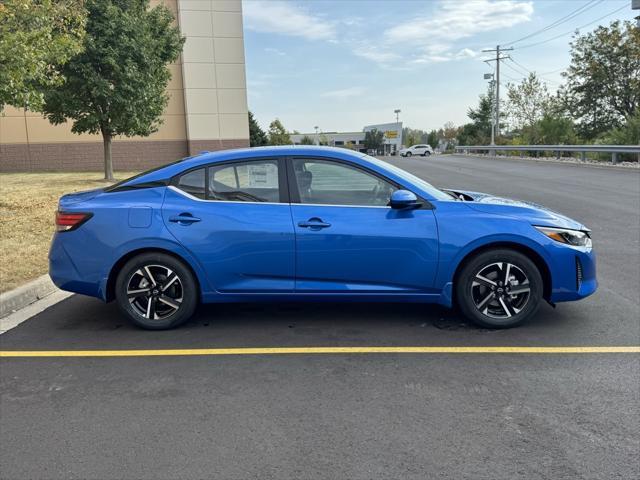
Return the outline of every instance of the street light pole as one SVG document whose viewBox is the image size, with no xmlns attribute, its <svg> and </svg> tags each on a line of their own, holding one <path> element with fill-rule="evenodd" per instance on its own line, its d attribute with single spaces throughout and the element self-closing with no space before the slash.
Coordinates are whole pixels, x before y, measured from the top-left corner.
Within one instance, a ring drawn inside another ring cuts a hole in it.
<svg viewBox="0 0 640 480">
<path fill-rule="evenodd" d="M 401 113 L 401 110 L 399 109 L 395 109 L 394 112 L 396 115 L 396 123 L 399 123 L 399 113 Z"/>
<path fill-rule="evenodd" d="M 315 144 L 318 145 L 319 145 L 319 139 L 318 134 L 319 126 L 314 126 L 315 132 Z"/>
</svg>

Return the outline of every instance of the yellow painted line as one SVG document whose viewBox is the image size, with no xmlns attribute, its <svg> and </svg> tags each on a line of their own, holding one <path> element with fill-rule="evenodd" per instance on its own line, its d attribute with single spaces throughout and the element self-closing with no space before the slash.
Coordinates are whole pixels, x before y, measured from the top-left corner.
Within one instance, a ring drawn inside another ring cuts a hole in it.
<svg viewBox="0 0 640 480">
<path fill-rule="evenodd" d="M 276 355 L 299 354 L 361 354 L 384 353 L 411 354 L 607 354 L 640 353 L 640 346 L 568 346 L 546 347 L 493 346 L 480 346 L 476 347 L 462 346 L 458 347 L 452 346 L 386 346 L 368 347 L 275 347 L 241 348 L 174 349 L 134 350 L 71 350 L 49 351 L 0 351 L 0 358 L 53 357 L 133 357 L 156 356 L 210 356 L 233 355 Z"/>
</svg>

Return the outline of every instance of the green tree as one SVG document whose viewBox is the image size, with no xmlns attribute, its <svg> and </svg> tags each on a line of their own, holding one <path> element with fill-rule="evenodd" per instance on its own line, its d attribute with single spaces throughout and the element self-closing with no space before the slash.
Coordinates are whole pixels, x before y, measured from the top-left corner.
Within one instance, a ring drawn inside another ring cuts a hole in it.
<svg viewBox="0 0 640 480">
<path fill-rule="evenodd" d="M 61 71 L 67 81 L 59 88 L 53 89 L 46 94 L 44 112 L 52 123 L 61 124 L 69 118 L 74 120 L 72 131 L 76 133 L 102 133 L 104 148 L 105 179 L 113 179 L 113 168 L 111 154 L 111 139 L 117 135 L 132 136 L 137 135 L 146 136 L 156 131 L 161 123 L 160 117 L 169 100 L 165 90 L 171 76 L 167 65 L 178 58 L 184 42 L 177 27 L 173 25 L 174 18 L 170 11 L 162 5 L 149 9 L 149 0 L 86 0 L 85 5 L 88 12 L 84 50 L 65 64 Z"/>
<path fill-rule="evenodd" d="M 453 149 L 457 141 L 458 129 L 453 122 L 450 121 L 445 123 L 442 129 L 438 133 L 438 138 L 444 141 L 446 145 L 446 149 Z"/>
<path fill-rule="evenodd" d="M 384 141 L 384 132 L 378 130 L 374 128 L 372 130 L 365 132 L 364 144 L 366 149 L 370 149 L 378 151 L 383 145 Z"/>
<path fill-rule="evenodd" d="M 41 111 L 44 101 L 43 89 L 60 85 L 65 79 L 59 68 L 82 49 L 86 12 L 80 0 L 4 0 L 0 4 L 0 112 L 8 105 L 37 111 Z"/>
<path fill-rule="evenodd" d="M 532 125 L 528 125 L 523 128 L 518 143 L 529 145 L 552 145 L 561 144 L 568 145 L 576 143 L 577 138 L 572 120 L 568 118 L 547 113 Z"/>
<path fill-rule="evenodd" d="M 565 105 L 577 123 L 581 134 L 588 138 L 592 138 L 613 128 L 620 127 L 627 116 L 634 115 L 640 102 L 640 28 L 630 21 L 614 21 L 608 26 L 600 26 L 590 33 L 576 36 L 571 44 L 571 63 L 567 71 L 563 74 L 567 81 Z"/>
<path fill-rule="evenodd" d="M 270 123 L 268 137 L 269 135 L 269 145 L 287 145 L 292 144 L 289 133 L 284 127 L 279 119 L 276 119 Z"/>
<path fill-rule="evenodd" d="M 303 145 L 314 145 L 315 143 L 313 139 L 307 135 L 304 135 L 301 139 L 300 144 Z"/>
<path fill-rule="evenodd" d="M 329 140 L 327 136 L 323 133 L 321 133 L 318 140 L 319 145 L 324 146 L 328 146 L 329 144 Z"/>
<path fill-rule="evenodd" d="M 249 132 L 250 147 L 256 147 L 263 146 L 268 144 L 268 139 L 266 134 L 259 125 L 255 119 L 254 114 L 250 111 L 248 112 Z"/>
<path fill-rule="evenodd" d="M 438 135 L 436 130 L 431 130 L 428 135 L 426 144 L 427 143 L 434 149 L 438 148 L 439 142 Z"/>
<path fill-rule="evenodd" d="M 480 94 L 477 108 L 469 108 L 467 115 L 473 122 L 461 126 L 457 133 L 458 139 L 460 145 L 488 145 L 490 142 L 492 126 L 494 122 L 494 117 L 493 110 L 495 94 L 493 88 L 489 87 L 486 94 Z M 502 119 L 504 114 L 500 114 Z"/>
<path fill-rule="evenodd" d="M 428 133 L 420 129 L 415 129 L 404 127 L 402 133 L 402 143 L 407 147 L 414 146 L 412 145 L 427 143 L 427 139 Z"/>
<path fill-rule="evenodd" d="M 510 125 L 517 130 L 519 130 L 527 126 L 532 126 L 546 115 L 551 113 L 553 106 L 553 97 L 549 92 L 545 83 L 540 80 L 534 72 L 531 72 L 527 78 L 523 79 L 521 83 L 517 84 L 508 83 L 507 88 L 507 101 L 505 107 L 506 112 Z"/>
<path fill-rule="evenodd" d="M 640 145 L 640 110 L 633 115 L 628 116 L 624 125 L 620 127 L 612 129 L 604 134 L 601 139 L 603 144 L 626 145 Z"/>
</svg>

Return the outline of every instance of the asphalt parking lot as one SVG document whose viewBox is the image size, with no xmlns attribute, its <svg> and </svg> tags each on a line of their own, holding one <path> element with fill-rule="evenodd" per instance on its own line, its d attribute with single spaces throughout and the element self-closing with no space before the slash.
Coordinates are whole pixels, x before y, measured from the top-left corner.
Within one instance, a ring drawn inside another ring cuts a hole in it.
<svg viewBox="0 0 640 480">
<path fill-rule="evenodd" d="M 638 478 L 640 474 L 640 355 L 636 353 L 361 353 L 112 357 L 0 358 L 0 477 L 5 478 L 140 478 L 299 479 L 316 478 L 587 479 Z M 0 351 L 236 348 L 241 347 L 501 346 L 508 347 L 603 347 L 640 346 L 640 171 L 440 155 L 430 158 L 392 158 L 392 162 L 440 186 L 487 192 L 537 202 L 575 218 L 591 228 L 598 255 L 599 291 L 581 302 L 542 307 L 535 319 L 520 328 L 503 331 L 484 330 L 466 324 L 456 313 L 436 306 L 413 305 L 293 304 L 203 306 L 194 320 L 178 330 L 159 332 L 138 331 L 120 319 L 115 306 L 75 295 L 0 336 Z"/>
</svg>

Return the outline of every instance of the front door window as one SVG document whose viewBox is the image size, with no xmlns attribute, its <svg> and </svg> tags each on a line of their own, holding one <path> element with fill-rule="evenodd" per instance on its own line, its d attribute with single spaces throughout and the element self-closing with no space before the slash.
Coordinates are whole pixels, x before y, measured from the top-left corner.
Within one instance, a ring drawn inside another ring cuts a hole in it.
<svg viewBox="0 0 640 480">
<path fill-rule="evenodd" d="M 377 176 L 364 171 L 358 168 L 330 161 L 311 159 L 293 159 L 293 166 L 301 204 L 341 205 L 356 206 L 387 206 L 392 192 L 397 188 L 387 181 Z"/>
</svg>

